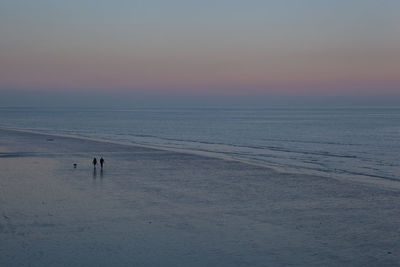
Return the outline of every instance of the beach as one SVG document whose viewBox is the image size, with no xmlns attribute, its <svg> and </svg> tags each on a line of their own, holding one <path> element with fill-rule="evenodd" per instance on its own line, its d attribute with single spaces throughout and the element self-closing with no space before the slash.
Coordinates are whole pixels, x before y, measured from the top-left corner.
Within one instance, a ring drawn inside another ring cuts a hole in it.
<svg viewBox="0 0 400 267">
<path fill-rule="evenodd" d="M 4 129 L 0 130 L 0 266 L 289 266 L 392 266 L 400 264 L 400 190 L 394 186 L 385 186 L 378 183 L 362 183 L 357 181 L 281 172 L 262 166 L 186 153 L 95 140 Z M 91 163 L 94 157 L 106 159 L 103 171 L 98 164 L 95 170 Z"/>
</svg>

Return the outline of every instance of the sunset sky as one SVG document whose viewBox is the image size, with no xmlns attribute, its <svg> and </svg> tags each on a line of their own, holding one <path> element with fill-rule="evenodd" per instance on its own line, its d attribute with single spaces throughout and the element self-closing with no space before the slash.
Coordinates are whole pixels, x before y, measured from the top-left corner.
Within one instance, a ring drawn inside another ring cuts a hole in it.
<svg viewBox="0 0 400 267">
<path fill-rule="evenodd" d="M 336 96 L 345 95 L 400 95 L 400 1 L 396 0 L 247 0 L 204 0 L 200 1 L 178 0 L 108 0 L 47 0 L 1 0 L 0 5 L 0 92 L 20 91 L 57 92 L 116 92 L 188 95 L 219 95 L 238 96 L 277 95 L 301 96 L 308 95 Z"/>
</svg>

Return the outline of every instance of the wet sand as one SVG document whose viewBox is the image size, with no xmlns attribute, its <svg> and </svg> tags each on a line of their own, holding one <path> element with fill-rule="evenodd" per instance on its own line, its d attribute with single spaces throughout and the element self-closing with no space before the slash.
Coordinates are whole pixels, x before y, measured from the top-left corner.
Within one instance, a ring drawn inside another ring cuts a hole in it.
<svg viewBox="0 0 400 267">
<path fill-rule="evenodd" d="M 320 177 L 280 173 L 264 167 L 248 165 L 244 163 L 181 153 L 81 139 L 21 132 L 2 129 L 0 136 L 0 266 L 288 266 L 391 266 L 400 264 L 400 190 L 382 186 Z M 90 162 L 94 156 L 105 159 L 105 167 L 93 169 Z"/>
</svg>

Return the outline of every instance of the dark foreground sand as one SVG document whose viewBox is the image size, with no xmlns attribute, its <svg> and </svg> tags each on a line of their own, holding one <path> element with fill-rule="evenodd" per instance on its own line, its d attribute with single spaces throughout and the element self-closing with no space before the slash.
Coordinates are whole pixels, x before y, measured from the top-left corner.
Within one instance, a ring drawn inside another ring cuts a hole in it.
<svg viewBox="0 0 400 267">
<path fill-rule="evenodd" d="M 0 130 L 0 266 L 288 266 L 400 266 L 400 190 L 377 185 L 343 181 L 325 178 L 277 173 L 271 170 L 242 163 L 179 153 L 79 139 L 5 130 Z M 104 170 L 92 171 L 91 158 L 103 156 L 106 161 Z M 79 166 L 74 170 L 73 163 Z"/>
</svg>

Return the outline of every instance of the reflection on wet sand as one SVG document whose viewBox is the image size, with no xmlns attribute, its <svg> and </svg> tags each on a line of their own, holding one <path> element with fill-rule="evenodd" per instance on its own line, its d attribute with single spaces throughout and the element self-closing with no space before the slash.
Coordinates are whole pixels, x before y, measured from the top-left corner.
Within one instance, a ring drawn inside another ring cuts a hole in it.
<svg viewBox="0 0 400 267">
<path fill-rule="evenodd" d="M 82 140 L 74 147 L 75 139 L 58 138 L 56 142 L 64 144 L 51 148 L 43 147 L 41 135 L 27 134 L 14 135 L 0 130 L 0 143 L 6 145 L 9 153 L 31 155 L 22 157 L 0 157 L 0 266 L 161 266 L 175 266 L 179 265 L 190 266 L 272 266 L 298 265 L 305 266 L 340 265 L 344 262 L 355 265 L 397 266 L 400 259 L 398 238 L 396 233 L 400 219 L 400 206 L 392 204 L 400 202 L 398 191 L 322 177 L 279 173 L 263 168 L 237 162 L 155 150 L 136 148 Z M 98 174 L 87 159 L 95 151 L 99 151 L 112 160 L 107 174 L 100 169 Z M 79 168 L 72 168 L 74 161 Z"/>
</svg>

